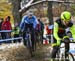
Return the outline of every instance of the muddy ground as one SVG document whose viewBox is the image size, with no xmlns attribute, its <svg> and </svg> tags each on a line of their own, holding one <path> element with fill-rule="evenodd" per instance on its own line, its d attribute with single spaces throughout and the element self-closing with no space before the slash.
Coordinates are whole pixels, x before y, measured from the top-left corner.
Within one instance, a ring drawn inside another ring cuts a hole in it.
<svg viewBox="0 0 75 61">
<path fill-rule="evenodd" d="M 30 57 L 30 55 L 27 48 L 22 44 L 24 43 L 15 43 L 17 44 L 11 43 L 13 44 L 4 44 L 0 45 L 0 61 L 51 61 L 49 60 L 50 58 L 50 45 L 41 45 L 40 43 L 39 47 L 38 45 L 36 51 L 32 54 L 36 55 L 34 57 Z"/>
</svg>

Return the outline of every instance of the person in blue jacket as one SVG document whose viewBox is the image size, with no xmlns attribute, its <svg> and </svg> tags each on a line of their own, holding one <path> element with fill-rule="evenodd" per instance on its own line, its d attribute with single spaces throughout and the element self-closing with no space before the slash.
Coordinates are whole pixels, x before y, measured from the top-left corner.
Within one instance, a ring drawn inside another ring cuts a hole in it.
<svg viewBox="0 0 75 61">
<path fill-rule="evenodd" d="M 35 36 L 34 38 L 35 32 L 34 32 L 36 29 L 36 27 L 38 23 L 38 21 L 35 15 L 33 15 L 33 12 L 29 11 L 27 15 L 23 16 L 20 26 L 20 31 L 23 32 L 24 45 L 26 45 L 26 41 L 25 38 L 27 29 L 30 28 L 31 35 L 31 39 L 33 48 L 34 50 L 34 43 L 35 39 L 34 41 Z"/>
</svg>

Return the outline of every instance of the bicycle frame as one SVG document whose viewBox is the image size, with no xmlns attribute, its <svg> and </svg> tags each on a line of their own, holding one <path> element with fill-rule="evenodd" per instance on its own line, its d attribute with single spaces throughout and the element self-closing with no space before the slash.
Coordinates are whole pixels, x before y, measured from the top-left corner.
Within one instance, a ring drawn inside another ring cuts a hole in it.
<svg viewBox="0 0 75 61">
<path fill-rule="evenodd" d="M 31 35 L 30 29 L 28 27 L 26 34 L 26 45 L 29 51 L 29 52 L 31 55 L 32 57 L 32 46 Z"/>
<path fill-rule="evenodd" d="M 26 44 L 31 45 L 27 47 L 31 47 L 30 46 L 32 47 L 31 36 L 30 30 L 29 27 L 26 33 L 26 38 L 28 39 L 25 39 L 29 42 Z"/>
<path fill-rule="evenodd" d="M 64 55 L 64 59 L 66 59 L 69 53 L 71 54 L 72 58 L 74 58 L 71 52 L 69 52 L 70 48 L 70 45 L 69 47 L 70 43 L 75 43 L 75 42 L 71 42 L 71 40 L 69 43 L 65 43 L 63 40 L 62 44 L 63 42 L 65 46 L 61 47 L 60 48 L 60 58 L 63 53 Z M 61 51 L 61 48 L 65 48 L 63 49 L 62 50 L 64 51 Z M 66 51 L 66 49 L 67 49 L 67 50 Z"/>
</svg>

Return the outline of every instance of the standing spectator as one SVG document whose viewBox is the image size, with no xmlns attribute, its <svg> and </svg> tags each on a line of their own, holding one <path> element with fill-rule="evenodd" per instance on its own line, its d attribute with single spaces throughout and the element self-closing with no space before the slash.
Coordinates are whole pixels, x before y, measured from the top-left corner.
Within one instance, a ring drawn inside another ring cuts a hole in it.
<svg viewBox="0 0 75 61">
<path fill-rule="evenodd" d="M 39 19 L 38 20 L 39 24 L 38 27 L 40 32 L 41 42 L 42 44 L 43 42 L 43 36 L 44 30 L 44 26 L 43 22 Z"/>
<path fill-rule="evenodd" d="M 10 21 L 10 16 L 7 16 L 2 24 L 2 25 L 1 29 L 4 30 L 12 30 L 11 24 Z M 4 34 L 4 38 L 7 39 L 11 37 L 11 32 L 5 32 Z M 9 44 L 11 41 L 8 41 Z"/>
<path fill-rule="evenodd" d="M 44 38 L 47 42 L 48 40 L 48 43 L 51 43 L 51 39 L 52 29 L 50 29 L 50 23 L 45 23 L 45 24 L 44 28 L 45 26 L 44 31 Z"/>
<path fill-rule="evenodd" d="M 17 22 L 16 24 L 15 22 L 14 33 L 14 38 L 19 37 L 19 33 L 20 29 Z M 22 41 L 19 39 L 17 40 L 12 41 L 15 43 L 18 42 L 20 43 Z"/>
<path fill-rule="evenodd" d="M 50 25 L 50 23 L 47 23 L 46 28 L 47 35 L 46 33 L 48 40 L 49 38 L 49 43 L 51 43 L 52 39 L 51 41 L 51 36 L 53 32 L 53 25 Z"/>
<path fill-rule="evenodd" d="M 48 26 L 49 30 L 49 42 L 52 43 L 53 43 L 53 29 L 54 25 L 52 24 Z"/>
<path fill-rule="evenodd" d="M 48 36 L 51 32 L 51 30 L 49 28 L 49 23 L 47 23 L 46 30 Z"/>
</svg>

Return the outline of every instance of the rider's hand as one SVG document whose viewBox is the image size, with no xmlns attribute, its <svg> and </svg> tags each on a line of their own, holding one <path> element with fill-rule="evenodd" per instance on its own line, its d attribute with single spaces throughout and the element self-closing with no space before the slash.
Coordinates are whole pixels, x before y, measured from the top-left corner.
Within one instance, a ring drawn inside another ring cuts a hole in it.
<svg viewBox="0 0 75 61">
<path fill-rule="evenodd" d="M 56 43 L 52 43 L 51 46 L 53 47 L 58 45 Z"/>
</svg>

